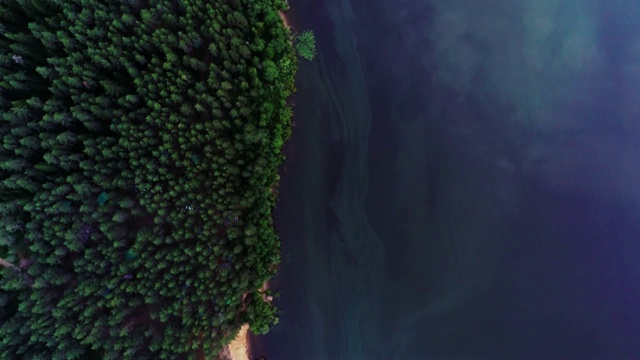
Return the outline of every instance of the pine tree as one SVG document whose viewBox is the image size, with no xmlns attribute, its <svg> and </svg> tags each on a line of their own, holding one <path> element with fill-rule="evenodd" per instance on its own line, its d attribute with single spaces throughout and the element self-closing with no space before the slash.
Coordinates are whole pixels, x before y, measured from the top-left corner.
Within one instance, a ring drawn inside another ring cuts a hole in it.
<svg viewBox="0 0 640 360">
<path fill-rule="evenodd" d="M 222 1 L 218 9 L 198 1 L 129 2 L 125 4 L 79 0 L 16 2 L 0 0 L 0 22 L 5 25 L 7 36 L 0 38 L 0 76 L 7 87 L 0 99 L 2 146 L 0 150 L 0 213 L 2 217 L 0 255 L 10 265 L 2 267 L 0 306 L 3 310 L 0 326 L 0 354 L 25 357 L 187 358 L 212 343 L 228 341 L 244 318 L 263 332 L 275 321 L 273 308 L 256 303 L 246 308 L 241 295 L 256 290 L 279 263 L 277 235 L 269 218 L 276 199 L 270 190 L 276 183 L 282 145 L 290 134 L 290 112 L 285 100 L 292 93 L 296 60 L 288 31 L 282 26 L 273 1 Z M 29 311 L 15 312 L 16 304 Z"/>
</svg>

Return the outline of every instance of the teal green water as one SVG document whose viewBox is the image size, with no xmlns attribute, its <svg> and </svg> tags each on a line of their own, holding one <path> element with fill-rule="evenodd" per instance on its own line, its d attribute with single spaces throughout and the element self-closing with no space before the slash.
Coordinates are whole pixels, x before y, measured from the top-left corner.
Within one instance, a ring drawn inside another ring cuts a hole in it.
<svg viewBox="0 0 640 360">
<path fill-rule="evenodd" d="M 267 336 L 256 341 L 255 354 L 275 359 L 382 359 L 559 357 L 566 358 L 640 356 L 636 340 L 640 332 L 640 248 L 639 244 L 640 144 L 637 100 L 640 89 L 640 15 L 640 3 L 622 1 L 404 0 L 292 0 L 292 24 L 297 30 L 312 29 L 317 35 L 319 56 L 314 62 L 301 62 L 296 94 L 294 136 L 288 146 L 275 223 L 282 235 L 284 263 L 273 286 L 281 291 L 282 322 Z"/>
</svg>

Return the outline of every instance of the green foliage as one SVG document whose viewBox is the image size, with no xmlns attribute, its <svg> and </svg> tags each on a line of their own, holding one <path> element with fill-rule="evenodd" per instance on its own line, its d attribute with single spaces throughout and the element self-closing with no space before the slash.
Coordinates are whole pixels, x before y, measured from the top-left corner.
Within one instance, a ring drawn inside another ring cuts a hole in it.
<svg viewBox="0 0 640 360">
<path fill-rule="evenodd" d="M 317 54 L 315 41 L 315 37 L 312 31 L 307 30 L 295 36 L 295 46 L 297 51 L 300 56 L 310 61 L 314 59 Z"/>
<path fill-rule="evenodd" d="M 279 241 L 271 220 L 283 144 L 291 134 L 291 110 L 285 100 L 294 92 L 293 79 L 298 64 L 290 35 L 277 14 L 286 2 L 267 0 L 225 0 L 214 3 L 192 0 L 127 1 L 57 0 L 24 1 L 0 0 L 0 136 L 0 254 L 15 267 L 0 267 L 0 358 L 23 359 L 49 358 L 168 359 L 194 358 L 198 348 L 212 355 L 247 320 L 257 331 L 264 332 L 276 321 L 274 306 L 243 301 L 243 294 L 252 293 L 272 275 L 280 261 Z"/>
<path fill-rule="evenodd" d="M 269 295 L 258 292 L 254 292 L 252 295 L 251 302 L 247 307 L 246 318 L 252 332 L 257 335 L 266 334 L 270 328 L 278 323 L 279 319 L 277 312 L 277 308 L 268 300 L 264 298 Z"/>
</svg>

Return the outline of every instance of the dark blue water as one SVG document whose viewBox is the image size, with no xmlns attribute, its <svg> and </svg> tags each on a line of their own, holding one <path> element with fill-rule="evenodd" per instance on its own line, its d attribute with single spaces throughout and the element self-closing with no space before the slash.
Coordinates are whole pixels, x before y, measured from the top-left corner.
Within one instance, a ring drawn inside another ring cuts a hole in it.
<svg viewBox="0 0 640 360">
<path fill-rule="evenodd" d="M 281 321 L 270 334 L 254 342 L 254 355 L 277 359 L 583 358 L 640 358 L 640 30 L 640 1 L 556 0 L 519 1 L 509 0 L 294 0 L 290 17 L 296 30 L 312 29 L 317 37 L 319 58 L 301 63 L 297 87 L 294 136 L 288 146 L 275 218 L 282 237 L 283 266 L 272 286 L 281 290 Z"/>
</svg>

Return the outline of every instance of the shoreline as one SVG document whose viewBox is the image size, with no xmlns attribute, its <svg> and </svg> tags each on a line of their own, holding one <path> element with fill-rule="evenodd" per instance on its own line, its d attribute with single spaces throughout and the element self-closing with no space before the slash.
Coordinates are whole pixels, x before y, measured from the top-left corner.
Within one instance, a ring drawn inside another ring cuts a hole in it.
<svg viewBox="0 0 640 360">
<path fill-rule="evenodd" d="M 248 339 L 248 335 L 250 330 L 248 324 L 243 324 L 239 332 L 236 336 L 227 346 L 225 346 L 219 355 L 219 358 L 233 360 L 248 360 L 252 359 L 251 343 Z M 260 289 L 262 291 L 269 289 L 269 284 L 267 280 Z M 270 297 L 264 300 L 271 301 Z"/>
<path fill-rule="evenodd" d="M 283 22 L 286 28 L 291 28 L 291 26 L 288 21 L 285 13 L 281 11 L 279 11 L 279 15 Z"/>
<path fill-rule="evenodd" d="M 236 360 L 251 360 L 253 355 L 251 349 L 251 344 L 247 337 L 250 330 L 248 324 L 244 324 L 237 335 L 228 345 L 224 347 L 220 354 L 223 359 Z M 278 11 L 280 17 L 286 29 L 291 29 L 291 26 L 288 21 L 285 13 L 281 11 Z M 262 284 L 261 290 L 263 291 L 269 289 L 269 283 L 268 281 Z M 267 299 L 265 300 L 271 301 L 271 299 Z"/>
<path fill-rule="evenodd" d="M 229 359 L 234 360 L 248 360 L 251 358 L 250 347 L 247 340 L 248 330 L 249 332 L 249 324 L 243 324 L 237 336 L 227 345 L 223 351 L 224 355 L 228 356 Z"/>
</svg>

